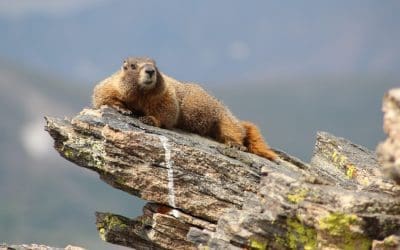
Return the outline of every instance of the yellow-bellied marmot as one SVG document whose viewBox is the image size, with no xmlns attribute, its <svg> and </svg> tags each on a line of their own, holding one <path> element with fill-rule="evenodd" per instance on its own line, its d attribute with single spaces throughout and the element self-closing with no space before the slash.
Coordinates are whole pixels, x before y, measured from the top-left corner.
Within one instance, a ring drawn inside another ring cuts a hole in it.
<svg viewBox="0 0 400 250">
<path fill-rule="evenodd" d="M 157 68 L 154 60 L 147 58 L 130 57 L 125 60 L 121 69 L 108 78 L 99 83 L 94 89 L 93 100 L 94 107 L 98 108 L 102 105 L 109 105 L 121 110 L 126 110 L 145 114 L 139 118 L 143 122 L 150 125 L 167 128 L 176 128 L 213 138 L 220 142 L 237 147 L 246 147 L 248 151 L 271 160 L 275 160 L 277 156 L 264 141 L 258 128 L 250 122 L 239 121 L 224 105 L 198 85 L 190 83 L 182 83 L 160 72 Z"/>
</svg>

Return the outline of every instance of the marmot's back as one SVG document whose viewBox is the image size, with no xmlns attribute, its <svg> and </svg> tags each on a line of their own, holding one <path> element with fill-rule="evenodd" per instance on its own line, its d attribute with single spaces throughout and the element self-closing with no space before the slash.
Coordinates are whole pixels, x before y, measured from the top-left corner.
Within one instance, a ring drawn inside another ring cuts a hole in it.
<svg viewBox="0 0 400 250">
<path fill-rule="evenodd" d="M 118 86 L 119 78 L 119 71 L 118 71 L 105 79 L 95 86 L 93 93 L 92 99 L 92 103 L 95 108 L 100 108 L 101 105 L 107 104 L 111 106 L 118 106 L 113 104 L 118 101 L 122 101 L 124 99 L 122 94 L 121 93 L 122 89 Z"/>
<path fill-rule="evenodd" d="M 203 88 L 196 84 L 192 83 L 173 83 L 180 106 L 180 115 L 178 125 L 179 129 L 187 130 L 201 135 L 205 135 L 213 137 L 218 133 L 219 128 L 218 126 L 222 116 L 228 115 L 232 116 L 232 122 L 236 122 L 239 123 L 230 113 L 228 109 L 219 101 L 214 97 L 207 93 Z"/>
</svg>

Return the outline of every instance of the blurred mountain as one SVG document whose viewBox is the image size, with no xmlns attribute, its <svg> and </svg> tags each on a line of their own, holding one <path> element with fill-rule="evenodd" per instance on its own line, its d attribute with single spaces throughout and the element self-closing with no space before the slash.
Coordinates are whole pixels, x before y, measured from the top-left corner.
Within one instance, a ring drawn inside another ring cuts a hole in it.
<svg viewBox="0 0 400 250">
<path fill-rule="evenodd" d="M 56 77 L 38 73 L 19 65 L 0 61 L 0 131 L 0 205 L 0 242 L 19 243 L 39 243 L 57 246 L 63 246 L 71 243 L 93 249 L 122 249 L 108 245 L 100 240 L 97 234 L 94 223 L 94 214 L 95 210 L 106 211 L 116 209 L 130 216 L 139 215 L 142 202 L 123 193 L 111 189 L 99 181 L 97 176 L 73 167 L 72 164 L 61 158 L 52 147 L 52 141 L 49 136 L 44 130 L 44 115 L 55 115 L 61 117 L 79 112 L 84 106 L 90 105 L 89 98 L 92 90 L 87 85 L 81 86 L 75 83 L 68 83 Z"/>
<path fill-rule="evenodd" d="M 269 1 L 256 0 L 251 3 L 235 0 L 184 2 L 178 0 L 164 1 L 132 1 L 88 0 L 80 1 L 62 0 L 56 1 L 39 0 L 35 1 L 0 1 L 0 34 L 4 34 L 0 46 L 0 56 L 18 60 L 37 67 L 44 71 L 51 71 L 64 76 L 91 81 L 102 78 L 118 67 L 124 57 L 132 55 L 147 55 L 155 58 L 163 71 L 182 79 L 219 83 L 239 78 L 252 80 L 269 76 L 288 76 L 339 73 L 363 74 L 367 72 L 392 72 L 399 76 L 400 50 L 398 43 L 400 39 L 400 17 L 398 13 L 400 2 L 395 0 L 380 1 L 364 0 L 312 1 L 300 0 L 295 2 Z"/>
</svg>

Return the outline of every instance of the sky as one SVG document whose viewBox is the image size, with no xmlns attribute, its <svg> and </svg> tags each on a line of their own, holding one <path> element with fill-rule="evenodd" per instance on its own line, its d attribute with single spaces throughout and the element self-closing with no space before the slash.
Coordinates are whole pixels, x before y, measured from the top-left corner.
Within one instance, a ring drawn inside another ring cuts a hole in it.
<svg viewBox="0 0 400 250">
<path fill-rule="evenodd" d="M 394 0 L 382 1 L 361 0 L 347 1 L 311 1 L 302 0 L 293 2 L 275 1 L 202 1 L 112 1 L 76 0 L 70 1 L 30 0 L 12 1 L 0 0 L 0 32 L 3 36 L 0 45 L 0 58 L 24 64 L 42 71 L 92 84 L 118 69 L 125 56 L 146 55 L 156 59 L 161 70 L 179 79 L 210 84 L 225 84 L 236 81 L 272 79 L 281 77 L 294 78 L 313 75 L 332 74 L 398 73 L 400 62 L 400 29 L 399 2 Z"/>
</svg>

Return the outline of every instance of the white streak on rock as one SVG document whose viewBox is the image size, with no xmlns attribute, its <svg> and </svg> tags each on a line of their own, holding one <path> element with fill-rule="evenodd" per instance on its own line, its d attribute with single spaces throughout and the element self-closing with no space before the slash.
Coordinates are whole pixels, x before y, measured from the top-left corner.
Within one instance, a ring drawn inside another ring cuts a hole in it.
<svg viewBox="0 0 400 250">
<path fill-rule="evenodd" d="M 168 202 L 171 207 L 174 208 L 176 207 L 175 202 L 174 182 L 173 177 L 173 171 L 171 157 L 171 151 L 170 146 L 168 142 L 168 139 L 164 136 L 160 136 L 160 140 L 163 146 L 165 154 L 165 164 L 167 168 L 168 184 Z M 179 213 L 180 212 L 175 209 L 172 210 L 172 215 L 175 217 L 179 217 Z"/>
</svg>

